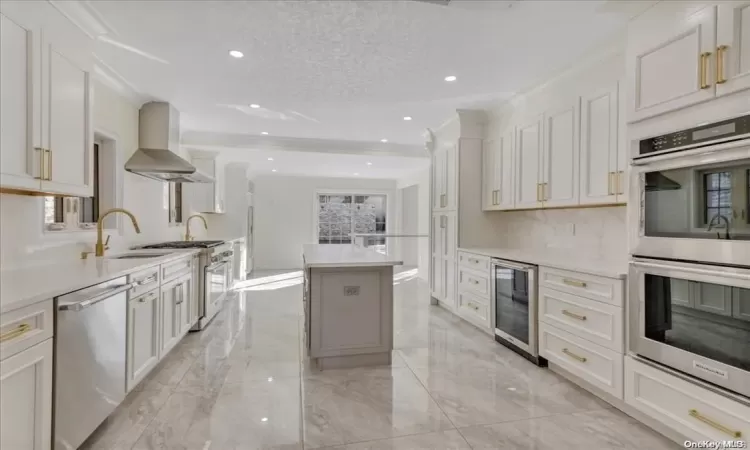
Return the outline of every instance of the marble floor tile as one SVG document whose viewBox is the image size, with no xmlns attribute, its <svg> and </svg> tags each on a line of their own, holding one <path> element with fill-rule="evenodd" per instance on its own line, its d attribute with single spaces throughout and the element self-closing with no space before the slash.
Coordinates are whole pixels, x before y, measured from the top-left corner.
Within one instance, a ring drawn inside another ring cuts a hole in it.
<svg viewBox="0 0 750 450">
<path fill-rule="evenodd" d="M 334 370 L 308 374 L 302 381 L 304 435 L 306 448 L 313 448 L 422 433 L 455 428 L 409 369 L 380 367 L 345 370 Z"/>
<path fill-rule="evenodd" d="M 471 450 L 470 446 L 457 430 L 451 430 L 424 434 L 406 436 L 402 437 L 364 442 L 334 447 L 330 449 L 345 450 L 429 450 Z"/>
<path fill-rule="evenodd" d="M 569 414 L 483 426 L 458 429 L 474 449 L 522 450 L 580 450 L 581 448 L 623 450 L 676 450 L 681 447 L 615 409 Z"/>
</svg>

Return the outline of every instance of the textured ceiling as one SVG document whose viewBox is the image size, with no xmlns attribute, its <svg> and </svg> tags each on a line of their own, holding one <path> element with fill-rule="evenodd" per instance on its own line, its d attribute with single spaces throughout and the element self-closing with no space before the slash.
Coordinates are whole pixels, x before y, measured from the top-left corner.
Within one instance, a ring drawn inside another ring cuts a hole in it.
<svg viewBox="0 0 750 450">
<path fill-rule="evenodd" d="M 483 107 L 498 101 L 563 67 L 623 26 L 628 18 L 620 13 L 601 13 L 602 1 L 453 1 L 449 7 L 410 1 L 101 1 L 89 2 L 111 29 L 97 44 L 97 56 L 131 83 L 137 90 L 151 98 L 173 102 L 181 112 L 183 129 L 258 134 L 265 131 L 274 136 L 377 141 L 385 137 L 391 142 L 422 145 L 422 130 L 442 124 L 457 107 Z M 236 60 L 227 54 L 233 49 L 242 51 L 246 57 Z M 459 78 L 450 84 L 442 79 L 449 74 Z M 401 119 L 406 115 L 414 117 L 408 122 Z M 259 104 L 261 108 L 249 108 L 250 103 Z"/>
</svg>

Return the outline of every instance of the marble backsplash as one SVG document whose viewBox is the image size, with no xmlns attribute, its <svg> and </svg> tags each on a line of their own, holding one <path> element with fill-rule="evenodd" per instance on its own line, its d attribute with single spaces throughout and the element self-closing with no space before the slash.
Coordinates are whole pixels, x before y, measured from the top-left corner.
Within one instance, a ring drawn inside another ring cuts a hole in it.
<svg viewBox="0 0 750 450">
<path fill-rule="evenodd" d="M 626 219 L 626 206 L 574 209 L 558 209 L 503 212 L 505 247 L 522 249 L 526 248 L 538 250 L 549 249 L 560 251 L 570 250 L 576 257 L 592 258 L 618 261 L 628 259 Z"/>
</svg>

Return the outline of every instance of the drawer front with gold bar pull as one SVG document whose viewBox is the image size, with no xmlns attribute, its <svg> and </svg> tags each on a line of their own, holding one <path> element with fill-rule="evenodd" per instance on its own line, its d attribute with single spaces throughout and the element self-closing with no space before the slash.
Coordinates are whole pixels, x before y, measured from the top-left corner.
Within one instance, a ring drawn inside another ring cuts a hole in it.
<svg viewBox="0 0 750 450">
<path fill-rule="evenodd" d="M 0 326 L 0 359 L 5 359 L 37 344 L 53 336 L 53 300 L 49 299 L 2 315 Z"/>
</svg>

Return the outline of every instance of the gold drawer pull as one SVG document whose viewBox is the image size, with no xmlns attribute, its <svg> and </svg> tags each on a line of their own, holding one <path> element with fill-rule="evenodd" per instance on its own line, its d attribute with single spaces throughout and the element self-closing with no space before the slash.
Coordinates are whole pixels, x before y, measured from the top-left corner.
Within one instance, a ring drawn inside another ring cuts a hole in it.
<svg viewBox="0 0 750 450">
<path fill-rule="evenodd" d="M 587 320 L 587 317 L 585 315 L 581 315 L 573 313 L 567 310 L 562 310 L 562 314 L 573 318 L 579 320 L 583 321 Z"/>
<path fill-rule="evenodd" d="M 581 281 L 564 278 L 562 283 L 572 286 L 576 287 L 585 288 L 587 285 L 587 283 Z"/>
<path fill-rule="evenodd" d="M 588 358 L 582 357 L 573 353 L 566 348 L 562 348 L 562 352 L 572 358 L 584 363 L 588 360 L 586 359 Z"/>
<path fill-rule="evenodd" d="M 473 284 L 478 285 L 479 283 L 480 282 L 474 279 L 470 279 L 470 280 Z"/>
<path fill-rule="evenodd" d="M 478 259 L 472 258 L 470 258 L 468 259 L 470 263 L 477 264 L 480 262 Z"/>
<path fill-rule="evenodd" d="M 700 89 L 707 89 L 711 87 L 711 85 L 708 81 L 708 69 L 710 61 L 711 52 L 705 52 L 700 54 Z"/>
<path fill-rule="evenodd" d="M 709 418 L 702 415 L 695 409 L 689 409 L 689 415 L 694 418 L 726 434 L 735 438 L 742 438 L 742 432 L 733 430 Z"/>
<path fill-rule="evenodd" d="M 724 75 L 724 53 L 729 47 L 725 45 L 720 45 L 717 49 L 716 55 L 717 55 L 716 63 L 717 65 L 717 75 L 716 84 L 722 84 L 727 81 Z"/>
<path fill-rule="evenodd" d="M 1 335 L 0 336 L 0 342 L 4 342 L 12 340 L 21 336 L 26 333 L 32 329 L 31 325 L 23 323 L 17 327 Z"/>
</svg>

